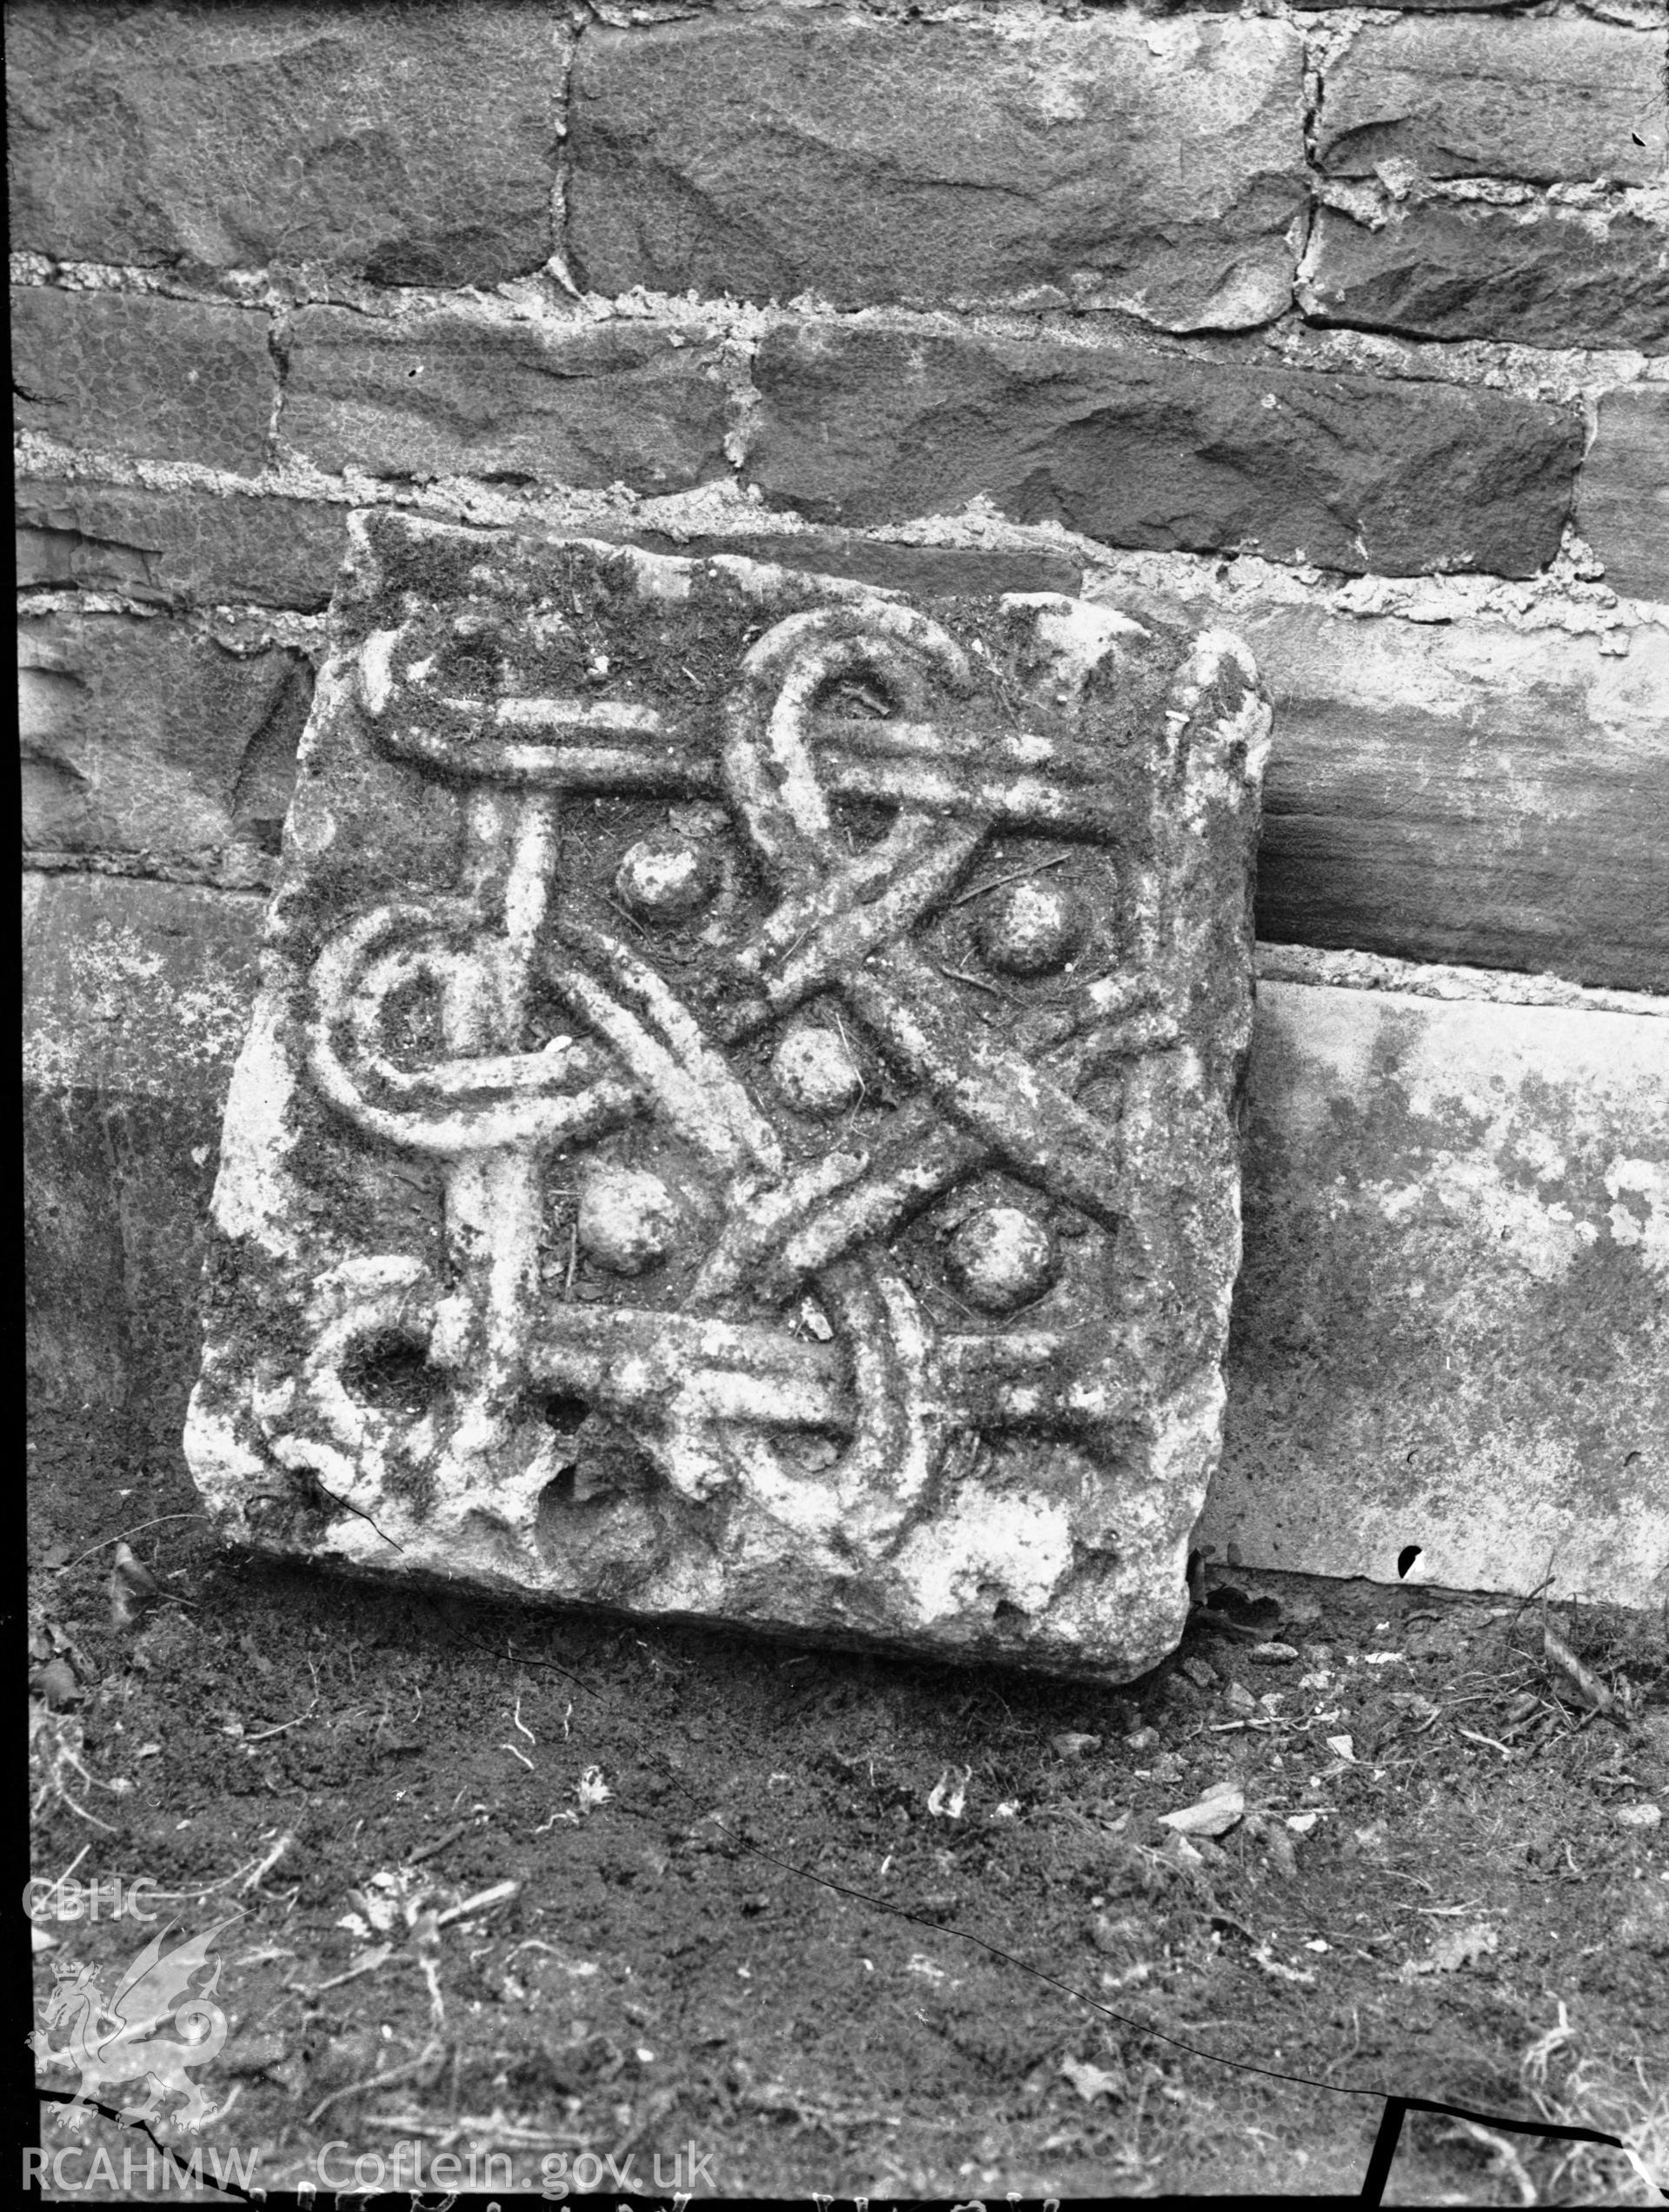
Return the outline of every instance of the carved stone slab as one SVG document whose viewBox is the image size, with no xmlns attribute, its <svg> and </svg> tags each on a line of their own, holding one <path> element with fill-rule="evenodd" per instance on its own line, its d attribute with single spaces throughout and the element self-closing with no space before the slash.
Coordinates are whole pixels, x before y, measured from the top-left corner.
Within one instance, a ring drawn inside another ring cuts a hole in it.
<svg viewBox="0 0 1669 2212">
<path fill-rule="evenodd" d="M 587 541 L 525 541 L 382 515 L 356 518 L 267 931 L 262 989 L 225 1113 L 203 1370 L 186 1433 L 193 1474 L 228 1536 L 266 1551 L 492 1590 L 1125 1680 L 1155 1663 L 1180 1633 L 1187 1543 L 1220 1447 L 1228 1299 L 1240 1254 L 1236 1094 L 1250 1035 L 1251 879 L 1269 713 L 1245 648 L 1047 593 L 927 601 L 730 556 L 681 561 Z"/>
</svg>

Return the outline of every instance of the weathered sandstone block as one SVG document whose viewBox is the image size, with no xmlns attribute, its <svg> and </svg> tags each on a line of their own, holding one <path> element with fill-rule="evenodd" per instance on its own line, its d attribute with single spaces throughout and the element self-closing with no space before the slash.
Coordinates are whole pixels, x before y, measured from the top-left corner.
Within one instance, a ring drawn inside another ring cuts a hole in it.
<svg viewBox="0 0 1669 2212">
<path fill-rule="evenodd" d="M 785 300 L 809 289 L 840 305 L 1000 298 L 1052 286 L 1081 301 L 1122 304 L 1166 329 L 1239 328 L 1270 320 L 1289 304 L 1296 221 L 1306 204 L 1301 40 L 1287 23 L 1205 17 L 1167 23 L 1104 16 L 913 23 L 819 9 L 739 19 L 728 14 L 632 30 L 588 30 L 577 48 L 571 110 L 569 248 L 582 282 L 610 295 L 635 286 Z"/>
<path fill-rule="evenodd" d="M 1485 338 L 1548 347 L 1637 348 L 1653 354 L 1669 350 L 1669 228 L 1622 209 L 1589 209 L 1541 204 L 1526 207 L 1426 201 L 1392 207 L 1386 225 L 1376 230 L 1332 208 L 1320 209 L 1308 257 L 1304 302 L 1307 315 L 1320 322 L 1447 340 Z"/>
<path fill-rule="evenodd" d="M 1276 740 L 1268 770 L 1259 887 L 1259 933 L 1268 939 L 1377 951 L 1402 958 L 1556 973 L 1583 984 L 1669 993 L 1669 635 L 1648 626 L 1632 631 L 1626 654 L 1605 652 L 1599 639 L 1483 621 L 1426 626 L 1285 607 L 1248 617 L 1243 627 L 1277 707 Z"/>
<path fill-rule="evenodd" d="M 960 509 L 982 494 L 1017 521 L 1059 521 L 1111 545 L 1253 552 L 1360 573 L 1466 568 L 1509 576 L 1532 574 L 1556 554 L 1584 439 L 1578 412 L 1474 389 L 1094 351 L 1066 345 L 806 323 L 781 324 L 761 342 L 753 373 L 763 402 L 749 472 L 767 497 L 819 520 L 861 526 Z"/>
<path fill-rule="evenodd" d="M 1404 21 L 1366 25 L 1323 76 L 1317 145 L 1322 168 L 1333 175 L 1370 176 L 1379 163 L 1398 159 L 1433 177 L 1479 175 L 1539 183 L 1606 176 L 1616 183 L 1650 183 L 1659 175 L 1666 149 L 1662 35 L 1590 20 L 1539 19 Z"/>
<path fill-rule="evenodd" d="M 20 623 L 23 827 L 26 851 L 143 855 L 162 867 L 243 870 L 276 854 L 293 778 L 296 746 L 310 700 L 311 673 L 304 655 L 283 646 L 239 654 L 167 621 L 116 614 L 30 615 Z"/>
<path fill-rule="evenodd" d="M 1619 594 L 1654 601 L 1669 601 L 1669 386 L 1661 383 L 1613 389 L 1599 400 L 1597 434 L 1580 475 L 1577 516 L 1578 528 L 1605 565 L 1606 581 Z"/>
<path fill-rule="evenodd" d="M 276 389 L 276 370 L 268 349 L 269 317 L 258 310 L 106 291 L 70 291 L 50 287 L 15 287 L 10 298 L 17 423 L 70 443 L 158 460 L 189 461 L 249 475 L 263 468 Z"/>
<path fill-rule="evenodd" d="M 1248 1561 L 1393 1583 L 1410 1550 L 1416 1578 L 1453 1587 L 1533 1591 L 1552 1572 L 1553 1594 L 1656 1606 L 1669 1599 L 1669 1004 L 1641 1000 L 1641 1013 L 1426 998 L 1261 981 L 1247 1126 L 1246 1269 L 1236 1294 L 1227 1442 L 1200 1534 L 1222 1557 L 1233 1542 Z"/>
<path fill-rule="evenodd" d="M 424 478 L 460 473 L 522 477 L 599 489 L 621 481 L 646 494 L 675 492 L 725 472 L 726 391 L 715 371 L 716 348 L 629 321 L 562 327 L 485 319 L 449 309 L 385 320 L 324 307 L 296 315 L 281 433 L 285 444 L 326 468 Z"/>
<path fill-rule="evenodd" d="M 177 1429 L 201 1352 L 196 1298 L 204 1256 L 218 1123 L 230 1069 L 254 994 L 263 901 L 257 895 L 107 876 L 28 874 L 23 877 L 23 1212 L 28 1371 L 31 1403 L 65 1410 L 103 1409 L 143 1420 L 159 1438 Z"/>
<path fill-rule="evenodd" d="M 86 482 L 23 482 L 17 495 L 18 586 L 69 586 L 169 607 L 247 604 L 314 612 L 328 604 L 346 546 L 346 508 L 316 501 L 117 486 Z"/>
<path fill-rule="evenodd" d="M 488 285 L 540 267 L 553 249 L 550 198 L 563 56 L 553 12 L 530 0 L 469 0 L 442 5 L 176 8 L 29 0 L 8 13 L 12 245 L 68 259 L 123 264 L 194 264 L 249 269 L 310 261 L 388 284 Z"/>
<path fill-rule="evenodd" d="M 362 518 L 303 755 L 255 1014 L 225 1113 L 203 1372 L 186 1435 L 195 1478 L 229 1534 L 273 1551 L 509 1591 L 1124 1679 L 1148 1667 L 1180 1631 L 1184 1554 L 1220 1444 L 1222 1349 L 1239 1245 L 1234 1098 L 1250 1037 L 1250 876 L 1269 712 L 1242 647 L 1047 593 L 930 601 L 728 556 L 687 562 L 580 541 L 524 541 L 382 515 Z"/>
</svg>

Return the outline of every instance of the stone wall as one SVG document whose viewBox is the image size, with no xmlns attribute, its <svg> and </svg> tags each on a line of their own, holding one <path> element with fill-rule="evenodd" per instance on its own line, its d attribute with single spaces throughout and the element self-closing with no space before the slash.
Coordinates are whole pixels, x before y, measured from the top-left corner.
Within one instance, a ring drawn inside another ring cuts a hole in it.
<svg viewBox="0 0 1669 2212">
<path fill-rule="evenodd" d="M 1251 641 L 1279 706 L 1260 881 L 1265 987 L 1248 1121 L 1247 1232 L 1227 1455 L 1207 1532 L 1292 1564 L 1386 1574 L 1409 1543 L 1439 1578 L 1512 1586 L 1551 1530 L 1589 1529 L 1570 1586 L 1644 1598 L 1666 1588 L 1669 1226 L 1669 241 L 1664 0 L 1405 0 L 1372 11 L 1313 0 L 1186 6 L 702 4 L 702 0 L 413 0 L 369 10 L 23 0 L 8 11 L 30 1035 L 33 1378 L 37 1398 L 176 1430 L 193 1365 L 192 1282 L 215 1141 L 348 508 L 374 503 L 705 550 L 719 543 L 898 584 L 1060 589 L 1227 621 Z"/>
</svg>

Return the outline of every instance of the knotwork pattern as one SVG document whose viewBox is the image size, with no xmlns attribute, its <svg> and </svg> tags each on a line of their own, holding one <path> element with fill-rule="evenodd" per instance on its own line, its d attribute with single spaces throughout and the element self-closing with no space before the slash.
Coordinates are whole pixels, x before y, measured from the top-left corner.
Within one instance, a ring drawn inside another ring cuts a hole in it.
<svg viewBox="0 0 1669 2212">
<path fill-rule="evenodd" d="M 465 857 L 454 894 L 375 905 L 328 937 L 309 976 L 307 1067 L 318 1093 L 371 1144 L 443 1164 L 446 1264 L 391 1252 L 344 1262 L 317 1281 L 301 1370 L 259 1410 L 277 1457 L 326 1471 L 347 1500 L 462 1458 L 482 1472 L 525 1463 L 530 1406 L 580 1404 L 629 1430 L 662 1480 L 688 1502 L 734 1489 L 795 1527 L 831 1563 L 881 1557 L 921 1509 L 955 1438 L 1027 1427 L 1089 1437 L 1117 1419 L 1131 1380 L 1114 1332 L 1023 1322 L 1059 1272 L 1058 1226 L 1110 1239 L 1128 1211 L 1117 1117 L 1084 1102 L 1085 1087 L 1177 1040 L 1177 1022 L 1139 959 L 1077 981 L 1084 902 L 1043 864 L 978 880 L 994 834 L 1106 846 L 1128 827 L 1129 802 L 1064 714 L 993 726 L 967 713 L 980 674 L 948 629 L 895 600 L 869 595 L 801 608 L 767 626 L 741 657 L 717 730 L 634 699 L 449 690 L 449 654 L 470 618 L 419 612 L 358 648 L 357 701 L 381 754 L 459 791 Z M 606 905 L 564 894 L 563 807 L 595 796 L 655 797 L 728 818 L 738 851 L 719 866 L 720 831 L 655 834 L 625 852 Z M 951 904 L 972 897 L 994 976 L 1052 979 L 1047 1012 L 1024 1040 L 970 1014 L 972 991 L 1001 1000 L 1005 986 L 932 960 L 922 933 Z M 930 1311 L 896 1247 L 908 1226 L 976 1177 L 1007 1177 L 1022 1199 L 974 1207 L 951 1239 L 962 1327 Z M 387 1408 L 356 1385 L 370 1350 L 401 1345 L 429 1378 L 422 1411 Z M 546 1205 L 557 1163 L 579 1183 L 565 1282 L 551 1287 Z M 698 989 L 670 980 L 656 934 L 713 910 Z M 571 1296 L 578 1253 L 620 1286 L 617 1303 Z M 854 840 L 841 807 L 892 810 L 873 842 Z M 655 1288 L 672 1256 L 695 1257 L 678 1299 L 657 1304 Z M 767 887 L 762 910 L 715 890 L 741 872 Z M 535 1003 L 562 1010 L 562 1032 L 529 1045 Z M 398 1041 L 412 1007 L 424 1009 L 423 1048 Z M 883 1070 L 888 1108 L 855 1113 Z"/>
</svg>

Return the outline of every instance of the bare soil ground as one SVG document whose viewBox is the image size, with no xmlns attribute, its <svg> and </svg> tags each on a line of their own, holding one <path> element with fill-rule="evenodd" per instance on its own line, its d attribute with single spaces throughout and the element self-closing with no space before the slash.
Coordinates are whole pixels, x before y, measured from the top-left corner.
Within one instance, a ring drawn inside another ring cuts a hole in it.
<svg viewBox="0 0 1669 2212">
<path fill-rule="evenodd" d="M 216 1549 L 193 1511 L 178 1451 L 116 1421 L 41 1413 L 30 1570 L 36 1873 L 151 1879 L 184 1930 L 218 1923 L 229 2041 L 203 2079 L 222 2110 L 196 2140 L 162 2125 L 159 2141 L 259 2150 L 259 2182 L 279 2188 L 348 2174 L 355 2158 L 505 2153 L 518 2189 L 598 2179 L 648 2192 L 695 2147 L 697 2195 L 1082 2195 L 1359 2191 L 1386 2091 L 1625 2131 L 1669 2184 L 1669 1831 L 1634 1808 L 1669 1803 L 1669 1638 L 1660 1617 L 1213 1568 L 1176 1657 L 1122 1695 L 1027 1677 L 805 1651 L 726 1635 L 345 1584 Z M 1385 2200 L 1403 2204 L 1660 2202 L 1623 2157 L 1412 2116 Z M 88 1919 L 42 1923 L 41 2000 L 67 1959 L 95 1967 L 108 1994 L 149 1930 Z M 1220 1784 L 1239 1788 L 1242 1817 L 1184 1842 L 1161 1820 Z M 1602 1713 L 1543 1645 L 1546 1620 L 1617 1702 Z M 43 2141 L 121 2147 L 132 2139 L 101 2118 L 72 2138 L 49 2107 Z M 125 1531 L 156 1589 L 128 1577 L 112 1617 L 114 1541 Z M 43 2066 L 43 2088 L 73 2089 L 73 2068 Z"/>
</svg>

